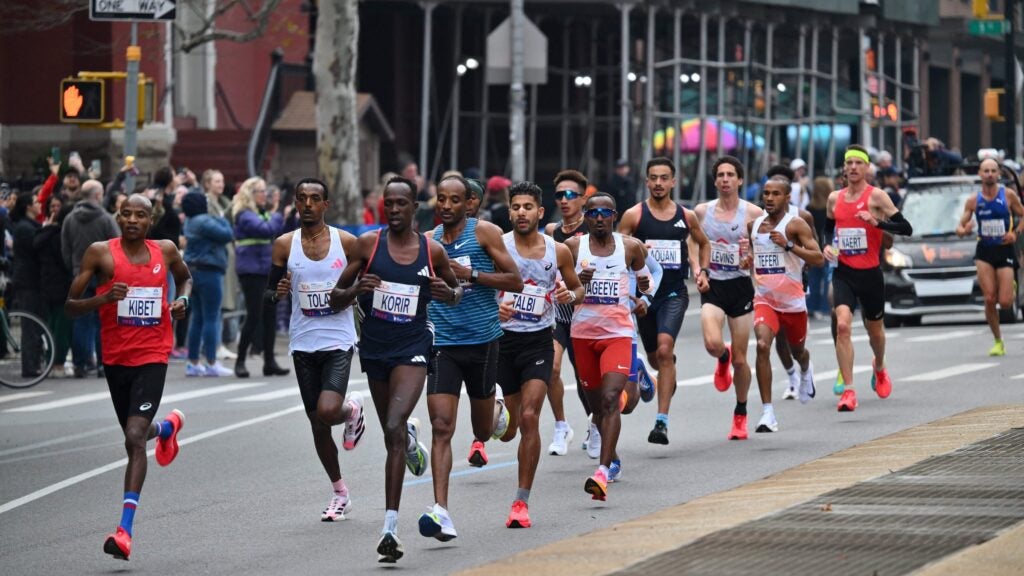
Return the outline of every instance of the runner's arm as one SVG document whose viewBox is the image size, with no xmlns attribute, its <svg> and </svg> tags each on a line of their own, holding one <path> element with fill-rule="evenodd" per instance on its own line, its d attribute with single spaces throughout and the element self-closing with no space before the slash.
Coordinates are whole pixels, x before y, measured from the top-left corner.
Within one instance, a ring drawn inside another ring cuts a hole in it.
<svg viewBox="0 0 1024 576">
<path fill-rule="evenodd" d="M 907 221 L 900 211 L 893 203 L 888 194 L 879 189 L 875 188 L 872 193 L 868 203 L 875 205 L 868 208 L 876 208 L 886 219 L 884 220 L 875 218 L 873 213 L 871 215 L 875 222 L 869 222 L 884 231 L 905 236 L 909 236 L 913 234 L 913 229 L 911 223 Z"/>
<path fill-rule="evenodd" d="M 639 204 L 626 210 L 623 214 L 619 222 L 617 230 L 620 234 L 632 236 L 636 229 L 639 223 L 639 210 L 638 212 Z"/>
<path fill-rule="evenodd" d="M 566 290 L 571 294 L 569 303 L 574 303 L 582 300 L 585 293 L 584 289 L 575 270 L 574 257 L 569 247 L 564 244 L 556 244 L 556 256 L 558 268 L 562 278 Z"/>
<path fill-rule="evenodd" d="M 961 237 L 965 236 L 970 233 L 973 228 L 973 219 L 976 203 L 976 196 L 971 195 L 965 202 L 963 211 L 960 217 L 958 225 L 955 230 L 956 234 Z"/>
<path fill-rule="evenodd" d="M 114 286 L 119 288 L 116 294 L 113 289 L 101 295 L 96 295 L 86 299 L 80 299 L 92 279 L 97 276 L 103 256 L 110 253 L 105 242 L 96 242 L 89 246 L 83 257 L 79 273 L 72 282 L 65 305 L 65 313 L 72 318 L 94 311 L 103 305 L 118 299 L 123 299 L 127 292 L 127 285 L 120 283 Z M 120 293 L 120 298 L 115 297 Z"/>
<path fill-rule="evenodd" d="M 698 248 L 697 259 L 694 277 L 702 270 L 708 268 L 710 261 L 711 246 L 709 241 L 701 226 L 700 221 L 696 212 L 683 209 L 684 211 L 690 231 L 690 237 Z M 689 257 L 693 258 L 692 250 Z"/>
<path fill-rule="evenodd" d="M 523 291 L 523 282 L 517 266 L 505 247 L 500 227 L 487 222 L 479 222 L 476 231 L 478 241 L 493 261 L 496 270 L 492 272 L 478 271 L 475 283 L 492 288 L 505 291 L 518 292 Z"/>
<path fill-rule="evenodd" d="M 824 265 L 824 256 L 814 236 L 814 232 L 813 227 L 808 225 L 803 219 L 793 219 L 786 228 L 787 236 L 793 239 L 793 247 L 791 251 L 797 256 L 801 258 L 808 266 L 819 267 Z"/>
<path fill-rule="evenodd" d="M 1016 225 L 1013 230 L 1018 239 L 1024 232 L 1024 206 L 1018 194 L 1015 192 L 1008 190 L 1006 195 L 1008 199 L 1009 206 L 1011 214 L 1015 216 L 1017 220 Z"/>
<path fill-rule="evenodd" d="M 357 239 L 353 238 L 354 242 L 350 240 L 347 247 L 343 239 L 343 244 L 348 262 L 330 295 L 330 305 L 333 310 L 341 310 L 350 306 L 357 296 L 373 290 L 380 282 L 380 278 L 372 274 L 366 274 L 360 275 L 366 264 L 367 254 L 371 253 L 376 242 L 378 232 L 372 231 L 364 234 Z"/>
<path fill-rule="evenodd" d="M 463 291 L 454 272 L 451 268 L 450 262 L 446 252 L 440 244 L 428 239 L 428 248 L 431 252 L 435 275 L 430 277 L 431 284 L 430 288 L 432 298 L 451 306 L 457 305 L 462 299 Z"/>
</svg>

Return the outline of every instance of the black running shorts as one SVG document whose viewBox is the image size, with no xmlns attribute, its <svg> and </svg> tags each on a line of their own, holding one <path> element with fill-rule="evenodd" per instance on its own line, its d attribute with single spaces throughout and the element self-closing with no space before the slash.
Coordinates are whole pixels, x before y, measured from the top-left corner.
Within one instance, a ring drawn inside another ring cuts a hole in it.
<svg viewBox="0 0 1024 576">
<path fill-rule="evenodd" d="M 330 391 L 339 394 L 342 398 L 346 396 L 353 354 L 353 348 L 346 350 L 329 350 L 310 352 L 295 351 L 292 355 L 295 372 L 303 404 L 307 413 L 315 412 L 321 392 Z"/>
<path fill-rule="evenodd" d="M 659 334 L 667 334 L 676 339 L 680 331 L 689 302 L 689 295 L 685 290 L 673 296 L 655 300 L 649 308 L 645 316 L 638 320 L 638 330 L 645 351 L 652 354 L 657 348 L 657 338 Z"/>
<path fill-rule="evenodd" d="M 1006 245 L 986 246 L 979 242 L 977 245 L 974 260 L 986 262 L 994 268 L 997 269 L 1005 267 L 1010 267 L 1017 268 L 1017 263 L 1014 245 Z"/>
<path fill-rule="evenodd" d="M 467 393 L 471 399 L 484 399 L 492 397 L 495 392 L 496 375 L 499 352 L 499 339 L 487 343 L 461 346 L 443 346 L 435 347 L 432 362 L 432 373 L 428 376 L 427 394 L 449 394 L 458 397 L 464 381 Z"/>
<path fill-rule="evenodd" d="M 138 366 L 104 365 L 106 379 L 116 414 L 121 427 L 125 428 L 128 416 L 140 416 L 152 421 L 159 407 L 165 382 L 167 367 L 167 363 L 152 363 Z"/>
<path fill-rule="evenodd" d="M 739 317 L 752 313 L 754 293 L 752 281 L 749 277 L 741 277 L 725 280 L 709 279 L 709 291 L 701 294 L 701 303 L 714 305 L 724 311 L 728 317 L 733 318 Z"/>
<path fill-rule="evenodd" d="M 533 332 L 520 332 L 506 331 L 500 340 L 497 374 L 497 381 L 506 396 L 519 393 L 523 383 L 532 380 L 541 380 L 547 385 L 550 380 L 554 356 L 553 339 L 549 330 L 541 330 Z"/>
<path fill-rule="evenodd" d="M 840 264 L 834 271 L 832 280 L 833 286 L 833 301 L 835 309 L 844 304 L 849 307 L 851 311 L 855 310 L 859 302 L 862 311 L 862 315 L 866 320 L 875 321 L 883 319 L 884 315 L 885 293 L 884 277 L 880 268 L 856 269 Z"/>
</svg>

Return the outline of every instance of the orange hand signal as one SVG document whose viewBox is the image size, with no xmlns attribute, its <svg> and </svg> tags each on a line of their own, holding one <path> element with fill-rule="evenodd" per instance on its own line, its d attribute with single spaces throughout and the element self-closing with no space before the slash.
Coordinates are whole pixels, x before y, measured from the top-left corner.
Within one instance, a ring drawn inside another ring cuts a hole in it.
<svg viewBox="0 0 1024 576">
<path fill-rule="evenodd" d="M 83 98 L 77 86 L 72 85 L 65 90 L 63 94 L 63 104 L 66 116 L 72 118 L 77 116 L 83 105 Z"/>
</svg>

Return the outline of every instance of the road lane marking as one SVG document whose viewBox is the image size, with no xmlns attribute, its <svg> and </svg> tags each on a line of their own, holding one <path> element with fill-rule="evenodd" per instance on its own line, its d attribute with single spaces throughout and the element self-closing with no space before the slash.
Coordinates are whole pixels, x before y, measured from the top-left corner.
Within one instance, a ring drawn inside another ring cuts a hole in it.
<svg viewBox="0 0 1024 576">
<path fill-rule="evenodd" d="M 1024 373 L 1023 373 L 1016 376 L 1013 376 L 1012 379 L 1024 379 Z"/>
<path fill-rule="evenodd" d="M 856 343 L 869 341 L 869 334 L 861 334 L 857 335 L 851 336 L 851 342 Z M 834 346 L 834 341 L 830 338 L 826 339 L 821 339 L 812 343 L 815 345 L 821 346 L 825 345 Z M 891 333 L 887 332 L 886 334 L 887 338 L 891 339 L 900 337 L 900 333 Z"/>
<path fill-rule="evenodd" d="M 958 330 L 956 331 L 944 332 L 910 338 L 905 342 L 914 343 L 950 340 L 969 336 L 973 336 L 982 332 L 982 330 Z"/>
<path fill-rule="evenodd" d="M 46 395 L 51 394 L 53 391 L 31 391 L 27 392 L 23 392 L 4 395 L 0 396 L 0 403 L 10 402 L 25 399 Z"/>
<path fill-rule="evenodd" d="M 56 492 L 100 475 L 104 473 L 122 468 L 127 465 L 127 458 L 123 458 L 117 461 L 101 466 L 48 486 L 0 505 L 0 515 L 45 497 Z M 261 423 L 304 410 L 301 404 L 286 409 L 214 429 L 183 439 L 179 440 L 179 446 L 184 446 L 231 431 L 241 428 Z M 155 455 L 155 448 L 147 451 L 147 457 Z"/>
<path fill-rule="evenodd" d="M 995 363 L 969 363 L 967 364 L 960 364 L 934 371 L 903 378 L 904 381 L 924 381 L 937 380 L 952 377 L 993 367 L 999 365 Z"/>
<path fill-rule="evenodd" d="M 110 426 L 82 433 L 55 438 L 23 446 L 0 450 L 0 457 L 51 446 L 73 441 L 110 432 L 116 430 L 120 430 L 120 426 Z"/>
<path fill-rule="evenodd" d="M 253 395 L 230 399 L 228 402 L 236 403 L 239 402 L 258 402 L 277 399 L 281 398 L 294 397 L 299 395 L 299 391 L 297 387 L 292 386 L 284 389 L 281 389 Z"/>
<path fill-rule="evenodd" d="M 161 404 L 165 405 L 169 402 L 173 402 L 203 397 L 261 386 L 267 384 L 264 382 L 254 382 L 250 383 L 240 383 L 228 384 L 211 388 L 206 388 L 184 392 L 164 396 L 161 400 Z"/>
<path fill-rule="evenodd" d="M 511 461 L 498 463 L 491 463 L 479 468 L 471 468 L 450 473 L 449 477 L 454 478 L 471 475 L 513 466 L 518 464 L 518 460 L 516 459 Z M 420 477 L 403 482 L 403 487 L 407 487 L 424 484 L 432 482 L 432 477 L 425 475 L 424 477 Z"/>
<path fill-rule="evenodd" d="M 839 371 L 838 368 L 821 372 L 815 372 L 814 376 L 816 381 L 819 379 L 835 379 L 838 375 Z M 853 374 L 869 372 L 871 369 L 871 365 L 858 365 L 853 368 Z"/>
<path fill-rule="evenodd" d="M 37 412 L 62 408 L 110 398 L 109 391 L 87 394 L 15 408 L 8 409 L 3 412 Z M 167 395 L 162 398 L 161 403 L 180 401 L 233 391 L 265 384 L 260 382 L 252 383 L 235 383 Z"/>
</svg>

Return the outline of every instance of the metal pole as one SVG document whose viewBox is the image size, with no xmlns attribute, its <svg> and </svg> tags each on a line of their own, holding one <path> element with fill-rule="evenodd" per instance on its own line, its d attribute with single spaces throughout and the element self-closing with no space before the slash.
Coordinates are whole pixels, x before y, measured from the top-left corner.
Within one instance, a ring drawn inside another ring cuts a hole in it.
<svg viewBox="0 0 1024 576">
<path fill-rule="evenodd" d="M 752 21 L 747 19 L 744 23 L 745 28 L 744 35 L 744 58 L 745 62 L 743 79 L 744 81 L 744 119 L 742 133 L 738 139 L 743 155 L 740 157 L 743 163 L 748 169 L 751 165 L 750 154 L 752 146 L 747 147 L 747 137 L 751 137 L 751 145 L 753 142 L 753 138 L 749 123 L 750 117 L 751 85 L 751 69 L 753 61 L 752 56 Z M 723 129 L 720 122 L 719 129 L 719 133 Z M 720 61 L 721 63 L 724 59 L 720 53 Z"/>
<path fill-rule="evenodd" d="M 620 3 L 621 21 L 620 43 L 621 59 L 620 82 L 621 99 L 620 104 L 620 156 L 630 161 L 630 152 L 629 125 L 630 113 L 629 82 L 628 77 L 630 60 L 629 55 L 629 14 L 633 7 L 632 4 Z"/>
<path fill-rule="evenodd" d="M 796 115 L 798 119 L 797 126 L 797 136 L 794 151 L 794 159 L 801 158 L 803 152 L 802 145 L 802 141 L 804 122 L 804 98 L 803 98 L 805 78 L 804 72 L 805 60 L 805 52 L 806 26 L 801 25 L 799 31 L 798 66 L 799 70 L 797 89 L 797 105 Z"/>
<path fill-rule="evenodd" d="M 127 66 L 125 113 L 124 156 L 135 156 L 137 148 L 138 93 L 139 63 L 141 59 L 141 49 L 138 43 L 138 22 L 132 21 L 130 27 L 130 44 L 127 48 L 126 53 Z M 129 171 L 125 179 L 125 188 L 130 194 L 135 188 L 134 175 Z"/>
<path fill-rule="evenodd" d="M 678 174 L 681 169 L 681 150 L 682 126 L 681 109 L 680 70 L 679 61 L 681 57 L 681 29 L 682 9 L 676 8 L 673 14 L 673 56 L 674 60 L 672 77 L 673 93 L 673 115 L 670 125 L 673 131 L 673 139 L 670 144 L 666 130 L 666 143 L 671 145 L 673 162 Z M 678 202 L 681 197 L 681 187 L 682 178 L 676 178 L 677 184 L 673 191 L 673 199 Z"/>
<path fill-rule="evenodd" d="M 773 132 L 778 130 L 778 128 L 770 125 L 773 103 L 773 95 L 775 90 L 774 75 L 774 35 L 776 24 L 770 21 L 766 27 L 766 54 L 765 58 L 766 66 L 766 77 L 764 89 L 764 119 L 766 123 L 765 146 L 766 150 L 762 157 L 762 171 L 766 172 L 770 162 L 768 151 L 772 150 L 772 141 L 771 136 Z"/>
<path fill-rule="evenodd" d="M 596 122 L 596 99 L 594 93 L 595 87 L 591 85 L 584 88 L 588 101 L 588 127 L 586 144 L 584 148 L 585 159 L 581 164 L 580 170 L 589 177 L 592 177 L 592 159 L 593 161 L 597 127 Z M 598 82 L 597 68 L 598 48 L 597 42 L 598 28 L 598 21 L 594 19 L 591 23 L 590 38 L 590 75 L 593 84 Z"/>
<path fill-rule="evenodd" d="M 865 35 L 865 31 L 863 27 L 857 28 L 859 52 L 858 57 L 858 73 L 860 81 L 860 108 L 861 112 L 860 127 L 860 143 L 865 146 L 870 147 L 872 140 L 870 125 L 870 101 L 867 89 L 866 49 L 870 47 L 870 39 Z"/>
<path fill-rule="evenodd" d="M 524 0 L 511 0 L 510 8 L 511 12 L 511 75 L 510 98 L 510 127 L 511 163 L 511 176 L 513 181 L 521 181 L 525 179 L 526 170 L 524 134 L 525 122 L 525 94 L 523 73 L 525 48 L 524 43 L 524 37 L 525 17 L 523 11 Z"/>
<path fill-rule="evenodd" d="M 648 29 L 647 34 L 646 57 L 647 62 L 646 71 L 645 97 L 643 139 L 644 147 L 643 160 L 645 164 L 653 155 L 653 136 L 654 130 L 653 126 L 655 75 L 655 69 L 654 65 L 656 32 L 655 22 L 657 10 L 657 6 L 649 6 L 648 11 Z"/>
<path fill-rule="evenodd" d="M 452 95 L 452 115 L 451 136 L 449 156 L 449 166 L 453 171 L 458 169 L 459 136 L 461 89 L 461 77 L 456 71 Z M 462 31 L 464 6 L 460 3 L 455 9 L 455 27 L 453 51 L 454 61 L 453 66 L 457 68 L 462 57 Z"/>
<path fill-rule="evenodd" d="M 562 46 L 562 105 L 560 143 L 560 159 L 559 170 L 567 168 L 568 160 L 568 143 L 569 123 L 570 113 L 569 109 L 570 75 L 569 55 L 570 39 L 570 24 L 568 20 L 563 22 Z"/>
<path fill-rule="evenodd" d="M 487 83 L 486 74 L 480 74 L 481 90 L 481 116 L 479 142 L 479 155 L 478 166 L 483 178 L 487 172 L 486 167 L 489 117 L 490 116 L 489 105 L 489 88 Z M 491 9 L 487 8 L 484 13 L 484 28 L 485 34 L 491 33 Z M 488 56 L 485 40 L 483 57 L 484 67 L 488 61 Z"/>
<path fill-rule="evenodd" d="M 427 1 L 422 3 L 425 12 L 424 17 L 422 67 L 421 98 L 419 166 L 421 173 L 426 173 L 428 164 L 428 145 L 429 119 L 431 68 L 432 38 L 432 13 L 437 4 L 433 1 Z"/>
<path fill-rule="evenodd" d="M 1005 38 L 1005 54 L 1004 83 L 1006 90 L 1008 104 L 1005 116 L 1006 138 L 1006 156 L 1012 159 L 1018 158 L 1019 154 L 1017 138 L 1017 119 L 1016 66 L 1016 59 L 1014 47 L 1016 35 L 1015 8 L 1016 0 L 1004 0 L 1004 16 L 1009 23 L 1009 32 Z"/>
<path fill-rule="evenodd" d="M 812 73 L 810 79 L 811 82 L 809 96 L 810 101 L 809 118 L 809 136 L 807 164 L 809 177 L 813 178 L 815 173 L 815 135 L 817 116 L 818 55 L 819 47 L 819 27 L 815 23 L 812 28 L 811 45 L 811 67 Z"/>
<path fill-rule="evenodd" d="M 725 99 L 725 70 L 724 66 L 720 66 L 716 72 L 718 78 L 717 115 L 718 130 L 716 132 L 716 146 L 717 154 L 720 158 L 724 154 L 723 143 Z M 723 16 L 719 18 L 718 35 L 718 60 L 720 64 L 725 64 L 726 29 L 726 18 Z"/>
<path fill-rule="evenodd" d="M 706 173 L 707 153 L 704 141 L 706 128 L 707 70 L 706 64 L 707 56 L 707 25 L 708 17 L 707 13 L 702 13 L 700 17 L 700 61 L 701 59 L 699 90 L 699 134 L 697 143 L 699 148 L 698 155 L 697 184 L 698 196 L 698 202 L 702 202 L 707 199 L 706 180 Z"/>
<path fill-rule="evenodd" d="M 903 141 L 901 128 L 901 124 L 903 120 L 903 89 L 902 84 L 903 80 L 902 69 L 902 37 L 897 35 L 895 39 L 895 69 L 896 91 L 896 105 L 898 113 L 894 137 L 895 150 L 894 165 L 897 167 L 902 166 L 902 147 Z"/>
<path fill-rule="evenodd" d="M 537 117 L 537 103 L 538 97 L 537 93 L 538 89 L 537 84 L 531 84 L 530 92 L 529 131 L 529 149 L 528 168 L 527 172 L 529 181 L 535 181 L 536 153 Z"/>
<path fill-rule="evenodd" d="M 836 149 L 835 134 L 837 110 L 836 111 L 837 93 L 837 84 L 839 29 L 833 25 L 832 32 L 831 67 L 830 74 L 831 105 L 830 110 L 831 119 L 830 126 L 828 156 L 826 160 L 826 165 L 829 170 L 829 175 L 832 175 L 831 170 L 834 166 Z"/>
<path fill-rule="evenodd" d="M 883 112 L 878 119 L 878 129 L 879 138 L 877 146 L 879 151 L 884 150 L 885 144 L 885 127 L 887 115 L 885 100 L 886 89 L 884 59 L 885 53 L 885 35 L 879 31 L 878 36 L 878 51 L 876 75 L 878 82 L 878 94 L 877 94 L 879 105 Z"/>
</svg>

